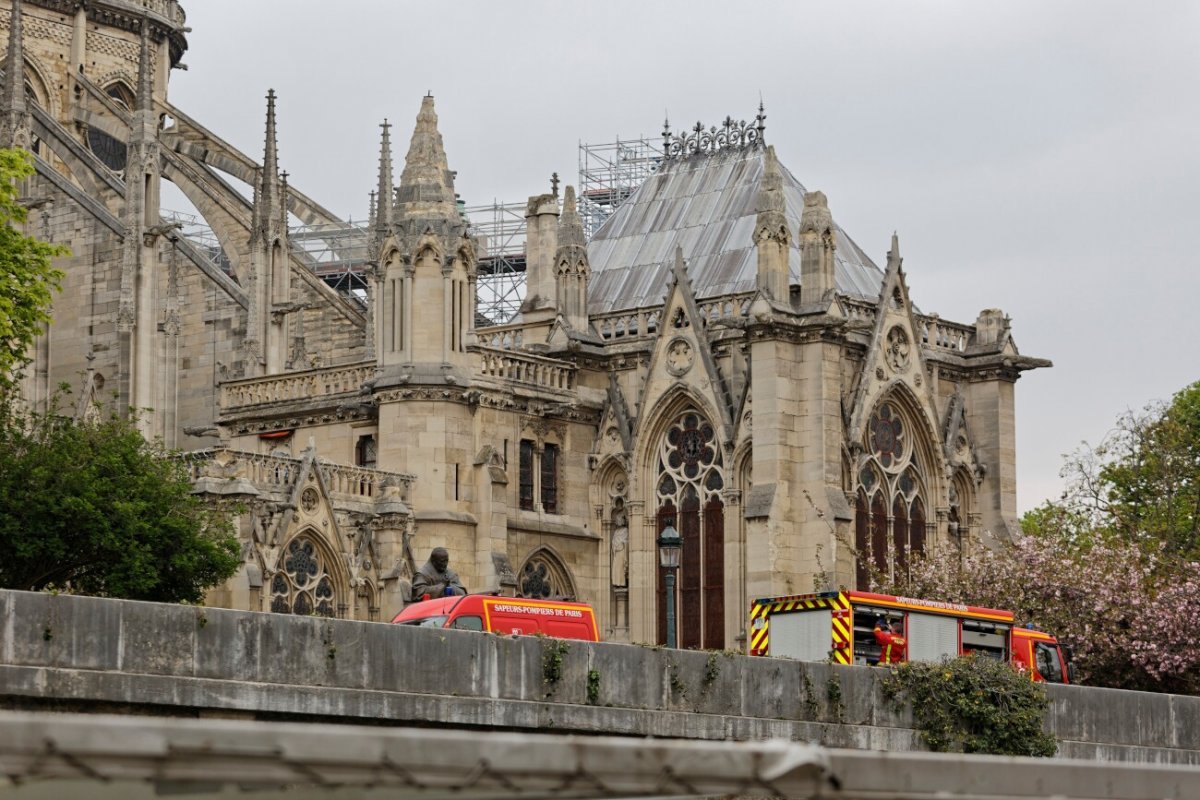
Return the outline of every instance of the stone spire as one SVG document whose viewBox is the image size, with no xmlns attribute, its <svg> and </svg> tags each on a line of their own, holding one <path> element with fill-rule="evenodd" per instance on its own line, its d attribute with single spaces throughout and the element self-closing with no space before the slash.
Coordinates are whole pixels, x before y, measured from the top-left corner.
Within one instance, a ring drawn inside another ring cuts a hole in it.
<svg viewBox="0 0 1200 800">
<path fill-rule="evenodd" d="M 786 219 L 786 203 L 783 190 L 782 173 L 772 145 L 766 148 L 756 207 L 757 212 L 754 237 L 758 258 L 756 283 L 759 290 L 777 303 L 789 303 L 790 280 L 789 261 L 790 233 Z"/>
<path fill-rule="evenodd" d="M 379 161 L 378 187 L 374 197 L 375 205 L 373 209 L 374 221 L 374 227 L 380 234 L 379 238 L 382 240 L 384 233 L 392 227 L 393 221 L 393 207 L 394 187 L 391 142 L 390 141 L 390 125 L 386 117 L 381 125 L 382 130 Z"/>
<path fill-rule="evenodd" d="M 281 205 L 285 216 L 287 212 L 287 198 L 283 196 L 280 184 L 280 159 L 275 134 L 275 89 L 269 89 L 266 93 L 266 130 L 263 146 L 263 167 L 259 171 L 258 185 L 254 189 L 254 202 L 250 232 L 252 241 L 261 240 L 269 242 L 277 236 L 282 236 L 288 225 L 283 225 L 284 230 L 276 230 L 277 219 L 288 219 L 280 213 Z"/>
<path fill-rule="evenodd" d="M 428 94 L 423 99 L 409 147 L 397 194 L 397 206 L 402 218 L 459 220 L 454 189 L 454 173 L 449 169 L 441 135 L 438 129 L 433 96 Z"/>
<path fill-rule="evenodd" d="M 894 267 L 899 268 L 903 260 L 900 255 L 898 239 L 898 234 L 893 232 L 890 249 L 887 255 L 887 268 L 890 272 Z"/>
<path fill-rule="evenodd" d="M 833 220 L 824 194 L 818 190 L 805 194 L 800 226 L 801 272 L 801 304 L 806 305 L 820 302 L 836 289 L 834 258 L 835 244 Z"/>
<path fill-rule="evenodd" d="M 588 325 L 587 302 L 587 290 L 590 273 L 582 220 L 578 212 L 574 187 L 566 186 L 562 211 L 558 221 L 557 246 L 555 255 L 556 291 L 556 302 L 557 310 L 575 331 L 585 331 Z"/>
<path fill-rule="evenodd" d="M 10 30 L 4 79 L 0 101 L 0 145 L 16 147 L 28 147 L 30 140 L 30 118 L 26 102 L 24 83 L 24 65 L 22 23 L 22 0 L 12 0 Z"/>
<path fill-rule="evenodd" d="M 250 239 L 250 271 L 245 289 L 251 298 L 244 349 L 245 375 L 250 377 L 262 374 L 275 374 L 286 368 L 288 341 L 288 321 L 291 299 L 291 270 L 287 239 L 287 190 L 286 173 L 280 176 L 277 151 L 275 91 L 268 90 L 263 161 L 253 203 Z"/>
</svg>

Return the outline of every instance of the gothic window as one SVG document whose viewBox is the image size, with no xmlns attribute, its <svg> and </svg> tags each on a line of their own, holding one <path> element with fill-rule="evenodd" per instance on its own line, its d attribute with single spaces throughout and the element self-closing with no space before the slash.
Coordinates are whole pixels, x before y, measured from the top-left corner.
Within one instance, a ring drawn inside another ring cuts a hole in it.
<svg viewBox="0 0 1200 800">
<path fill-rule="evenodd" d="M 359 437 L 356 447 L 355 458 L 355 463 L 359 466 L 370 468 L 375 468 L 377 464 L 377 443 L 374 435 L 368 435 Z"/>
<path fill-rule="evenodd" d="M 519 508 L 532 511 L 534 507 L 534 474 L 533 470 L 534 454 L 534 442 L 530 440 L 521 440 L 519 452 Z"/>
<path fill-rule="evenodd" d="M 656 482 L 658 531 L 670 524 L 678 530 L 684 541 L 676 583 L 679 644 L 685 648 L 720 649 L 724 648 L 724 507 L 721 495 L 725 480 L 720 448 L 713 425 L 694 409 L 679 415 L 668 429 L 659 447 Z M 659 621 L 659 642 L 665 642 L 665 584 L 660 570 L 658 582 Z"/>
<path fill-rule="evenodd" d="M 285 549 L 281 559 L 281 569 L 273 576 L 270 584 L 272 612 L 333 617 L 339 610 L 339 603 L 326 560 L 313 541 L 302 534 L 293 539 Z"/>
<path fill-rule="evenodd" d="M 124 171 L 127 163 L 127 147 L 125 143 L 100 130 L 88 127 L 86 134 L 86 140 L 89 148 L 108 167 L 118 173 Z M 127 110 L 133 110 L 136 102 L 132 92 L 127 86 L 118 82 L 105 88 L 105 94 L 117 104 Z"/>
<path fill-rule="evenodd" d="M 539 441 L 532 439 L 521 439 L 519 447 L 518 470 L 518 505 L 520 509 L 533 511 L 538 510 L 548 514 L 563 514 L 560 474 L 562 450 L 558 443 L 542 443 L 539 449 Z"/>
<path fill-rule="evenodd" d="M 915 437 L 918 429 L 895 402 L 883 401 L 869 418 L 865 438 L 865 455 L 857 471 L 855 543 L 858 559 L 856 567 L 856 584 L 859 589 L 870 590 L 871 567 L 885 577 L 907 570 L 910 553 L 924 553 L 926 541 L 926 479 L 916 456 Z"/>
<path fill-rule="evenodd" d="M 531 555 L 519 571 L 518 582 L 521 597 L 531 598 L 575 598 L 574 586 L 567 571 L 555 556 L 545 549 L 541 549 Z"/>
<path fill-rule="evenodd" d="M 541 492 L 542 506 L 545 513 L 552 514 L 558 514 L 558 462 L 559 450 L 557 446 L 552 444 L 545 444 L 541 456 Z"/>
</svg>

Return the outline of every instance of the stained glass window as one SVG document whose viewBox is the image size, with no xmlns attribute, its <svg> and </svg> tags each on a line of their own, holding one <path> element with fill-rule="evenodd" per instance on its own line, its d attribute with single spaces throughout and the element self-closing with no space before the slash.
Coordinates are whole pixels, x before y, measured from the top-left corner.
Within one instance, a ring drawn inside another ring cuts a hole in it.
<svg viewBox="0 0 1200 800">
<path fill-rule="evenodd" d="M 687 410 L 679 415 L 668 428 L 660 444 L 656 485 L 658 500 L 657 521 L 660 531 L 668 524 L 675 526 L 683 540 L 680 566 L 676 581 L 679 644 L 682 648 L 724 648 L 724 505 L 720 494 L 725 486 L 721 453 L 714 427 L 696 410 Z M 659 640 L 665 642 L 665 584 L 660 570 L 658 582 Z"/>
<path fill-rule="evenodd" d="M 287 545 L 282 557 L 282 569 L 273 576 L 270 583 L 271 597 L 270 608 L 272 612 L 305 615 L 335 616 L 337 610 L 336 593 L 333 581 L 327 571 L 326 561 L 312 540 L 304 536 L 298 536 Z"/>
<path fill-rule="evenodd" d="M 888 403 L 884 403 L 872 417 L 869 425 L 870 435 L 870 446 L 882 466 L 886 469 L 894 467 L 902 456 L 904 447 L 904 427 L 899 417 Z"/>
</svg>

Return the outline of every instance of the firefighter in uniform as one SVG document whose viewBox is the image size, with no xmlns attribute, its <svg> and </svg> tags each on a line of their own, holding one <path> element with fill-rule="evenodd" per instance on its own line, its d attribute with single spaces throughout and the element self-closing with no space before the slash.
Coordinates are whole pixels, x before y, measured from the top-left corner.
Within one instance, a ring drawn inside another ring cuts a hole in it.
<svg viewBox="0 0 1200 800">
<path fill-rule="evenodd" d="M 897 664 L 906 660 L 906 640 L 902 634 L 901 622 L 897 621 L 889 626 L 887 620 L 881 617 L 877 621 L 873 632 L 876 641 L 881 647 L 881 653 L 878 664 L 883 665 Z"/>
</svg>

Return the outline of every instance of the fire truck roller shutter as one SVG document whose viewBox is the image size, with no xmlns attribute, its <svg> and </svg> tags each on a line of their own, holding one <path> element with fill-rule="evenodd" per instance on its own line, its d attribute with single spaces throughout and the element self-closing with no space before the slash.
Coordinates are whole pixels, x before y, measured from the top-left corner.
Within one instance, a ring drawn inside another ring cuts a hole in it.
<svg viewBox="0 0 1200 800">
<path fill-rule="evenodd" d="M 935 661 L 944 657 L 955 658 L 959 653 L 959 622 L 956 618 L 910 612 L 907 617 L 906 633 L 908 644 L 908 658 L 913 661 Z"/>
<path fill-rule="evenodd" d="M 832 612 L 828 609 L 773 614 L 770 620 L 770 633 L 768 645 L 768 655 L 772 656 L 793 658 L 806 661 L 822 661 L 828 658 L 832 645 Z"/>
</svg>

